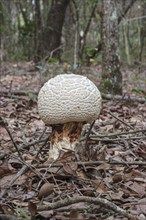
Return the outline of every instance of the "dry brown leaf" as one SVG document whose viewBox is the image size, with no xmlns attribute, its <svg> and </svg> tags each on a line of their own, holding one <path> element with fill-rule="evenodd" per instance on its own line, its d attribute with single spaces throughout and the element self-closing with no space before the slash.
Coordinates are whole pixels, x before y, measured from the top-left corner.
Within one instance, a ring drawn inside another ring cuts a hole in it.
<svg viewBox="0 0 146 220">
<path fill-rule="evenodd" d="M 94 187 L 98 193 L 106 193 L 107 191 L 107 189 L 106 188 L 103 180 L 93 180 L 92 183 Z"/>
<path fill-rule="evenodd" d="M 39 199 L 41 199 L 41 198 L 49 196 L 50 194 L 54 192 L 55 185 L 47 182 L 48 183 L 46 183 L 43 185 L 42 186 L 40 189 L 38 196 Z"/>
<path fill-rule="evenodd" d="M 67 160 L 71 160 L 74 153 L 72 152 L 74 151 L 69 151 L 65 152 L 61 151 L 60 154 L 59 162 L 64 163 L 68 162 L 67 161 Z"/>
<path fill-rule="evenodd" d="M 130 181 L 125 184 L 125 185 L 128 189 L 137 194 L 139 194 L 139 196 L 141 196 L 145 195 L 145 186 L 142 184 L 140 184 L 136 182 L 135 182 Z"/>
<path fill-rule="evenodd" d="M 96 167 L 96 170 L 105 170 L 103 171 L 108 170 L 109 170 L 111 166 L 111 165 L 107 163 L 104 163 Z"/>
<path fill-rule="evenodd" d="M 141 214 L 142 213 L 146 215 L 146 198 L 143 198 L 139 200 L 137 205 L 136 205 L 138 213 L 139 214 Z"/>
<path fill-rule="evenodd" d="M 115 174 L 114 174 L 112 178 L 113 182 L 117 183 L 118 182 L 122 181 L 123 179 L 123 175 L 125 175 L 121 173 L 117 173 Z"/>
<path fill-rule="evenodd" d="M 77 211 L 71 210 L 73 211 L 70 211 L 69 219 L 72 220 L 85 220 L 85 219 L 82 215 L 82 214 Z"/>
<path fill-rule="evenodd" d="M 37 212 L 37 208 L 36 204 L 30 201 L 28 203 L 28 209 L 31 214 L 31 216 L 35 216 Z"/>
<path fill-rule="evenodd" d="M 3 176 L 0 180 L 0 187 L 4 187 L 6 185 L 14 178 L 15 174 L 11 174 L 13 175 L 9 175 Z"/>
<path fill-rule="evenodd" d="M 12 173 L 13 173 L 12 170 L 8 169 L 10 168 L 4 167 L 1 166 L 0 169 L 0 178 L 1 178 L 5 175 Z"/>
<path fill-rule="evenodd" d="M 145 194 L 145 185 L 137 183 L 138 182 L 132 182 L 134 183 L 130 186 L 130 190 L 131 189 L 137 193 L 141 196 L 144 196 Z"/>
<path fill-rule="evenodd" d="M 120 191 L 116 193 L 114 192 L 110 192 L 110 197 L 112 200 L 121 201 L 124 199 L 122 197 L 124 193 L 122 192 L 124 191 Z"/>
<path fill-rule="evenodd" d="M 64 163 L 63 167 L 65 172 L 71 175 L 75 174 L 75 172 L 77 169 L 77 163 L 73 162 L 69 162 L 71 163 Z"/>
<path fill-rule="evenodd" d="M 0 204 L 0 213 L 10 215 L 14 215 L 15 211 L 8 205 L 4 204 Z"/>
<path fill-rule="evenodd" d="M 81 170 L 76 172 L 78 177 L 80 177 L 84 179 L 88 178 L 87 177 L 86 173 L 83 171 Z"/>
</svg>

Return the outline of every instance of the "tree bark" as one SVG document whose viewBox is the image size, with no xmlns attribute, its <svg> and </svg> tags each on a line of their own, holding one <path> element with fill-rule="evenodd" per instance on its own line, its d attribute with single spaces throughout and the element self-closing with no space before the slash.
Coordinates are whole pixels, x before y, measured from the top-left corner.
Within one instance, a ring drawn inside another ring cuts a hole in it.
<svg viewBox="0 0 146 220">
<path fill-rule="evenodd" d="M 62 29 L 65 17 L 65 15 L 66 9 L 70 1 L 71 0 L 53 0 L 52 3 L 51 8 L 48 14 L 47 23 L 45 28 L 43 32 L 43 46 L 45 54 L 49 56 L 51 53 L 51 58 L 52 56 L 59 59 L 60 59 L 60 48 L 59 48 L 61 44 Z"/>
<path fill-rule="evenodd" d="M 64 25 L 64 37 L 65 41 L 64 50 L 63 56 L 65 61 L 71 64 L 73 64 L 74 60 L 74 50 L 75 34 L 76 28 L 74 16 L 72 5 L 73 4 L 69 4 L 69 6 L 66 11 L 66 13 Z"/>
<path fill-rule="evenodd" d="M 128 4 L 124 7 L 122 7 L 122 15 L 121 13 L 118 17 L 118 24 L 120 24 L 120 23 L 124 17 L 125 17 L 129 10 L 133 5 L 136 1 L 137 0 L 130 0 L 126 2 L 128 2 Z M 95 49 L 91 56 L 86 55 L 86 60 L 89 60 L 90 58 L 94 59 L 95 56 L 100 52 L 102 48 L 102 44 L 100 40 L 97 46 L 95 46 Z M 124 4 L 126 0 L 122 2 L 122 1 L 120 2 Z"/>
<path fill-rule="evenodd" d="M 40 4 L 40 0 L 35 0 L 35 53 L 34 60 L 36 64 L 41 58 L 41 48 L 42 50 L 41 45 L 41 25 L 42 27 L 41 22 L 41 17 Z"/>
<path fill-rule="evenodd" d="M 125 48 L 125 52 L 127 59 L 128 66 L 129 65 L 131 65 L 131 61 L 129 48 L 128 33 L 128 29 L 127 31 L 128 28 L 125 22 L 123 25 L 124 42 L 125 46 L 124 44 Z"/>
<path fill-rule="evenodd" d="M 145 29 L 146 25 L 146 20 L 144 19 L 143 18 L 141 22 L 140 33 L 140 47 L 139 60 L 140 64 L 142 62 L 142 58 L 143 52 L 145 48 L 145 44 L 146 40 L 145 42 L 146 36 L 146 27 Z M 145 16 L 146 4 L 145 0 L 142 5 L 142 16 Z"/>
<path fill-rule="evenodd" d="M 102 56 L 102 79 L 101 86 L 103 91 L 107 93 L 116 94 L 122 94 L 122 75 L 120 69 L 120 65 L 119 44 L 119 36 L 118 23 L 118 19 L 116 5 L 116 0 L 102 0 L 102 47 L 103 51 Z"/>
</svg>

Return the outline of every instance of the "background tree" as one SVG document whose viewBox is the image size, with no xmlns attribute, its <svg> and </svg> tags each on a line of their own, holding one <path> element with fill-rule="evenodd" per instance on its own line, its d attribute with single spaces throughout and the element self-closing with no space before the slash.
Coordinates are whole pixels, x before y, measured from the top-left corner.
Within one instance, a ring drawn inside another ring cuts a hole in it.
<svg viewBox="0 0 146 220">
<path fill-rule="evenodd" d="M 52 56 L 57 58 L 60 59 L 60 50 L 61 42 L 62 30 L 64 22 L 66 9 L 68 5 L 70 0 L 54 0 L 56 1 L 52 1 L 52 4 L 50 10 L 48 14 L 47 21 L 43 31 L 43 42 L 42 40 L 43 45 L 43 49 L 45 53 Z"/>
<path fill-rule="evenodd" d="M 141 63 L 143 59 L 143 55 L 142 57 L 144 50 L 146 51 L 146 19 L 142 19 L 142 20 L 138 22 L 138 28 L 140 27 L 139 35 L 140 34 L 139 38 L 140 36 L 139 41 L 140 47 L 139 58 L 139 62 Z M 146 1 L 143 1 L 142 8 L 142 17 L 145 17 L 146 7 Z M 140 26 L 139 24 L 140 22 Z"/>
<path fill-rule="evenodd" d="M 36 64 L 41 58 L 41 52 L 42 48 L 41 43 L 42 45 L 41 37 L 42 25 L 41 16 L 40 1 L 41 0 L 36 0 L 34 1 L 35 9 L 35 19 L 34 17 L 35 21 L 35 53 L 34 60 Z"/>
<path fill-rule="evenodd" d="M 75 13 L 74 6 L 72 2 L 71 0 L 67 8 L 65 17 L 64 26 L 63 34 L 62 36 L 64 40 L 62 41 L 64 42 L 63 49 L 62 57 L 61 58 L 67 62 L 70 63 L 74 63 L 74 58 L 73 53 L 74 55 L 75 40 L 76 24 Z"/>
<path fill-rule="evenodd" d="M 122 94 L 122 75 L 120 69 L 120 64 L 119 43 L 119 37 L 118 22 L 118 18 L 116 5 L 116 1 L 114 0 L 102 0 L 102 82 L 101 82 L 103 90 L 109 93 L 116 94 Z"/>
</svg>

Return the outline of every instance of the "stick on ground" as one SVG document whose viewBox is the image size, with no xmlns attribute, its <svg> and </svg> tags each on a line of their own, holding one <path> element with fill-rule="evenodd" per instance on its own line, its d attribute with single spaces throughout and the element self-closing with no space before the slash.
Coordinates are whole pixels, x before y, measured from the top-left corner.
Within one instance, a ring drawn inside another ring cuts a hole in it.
<svg viewBox="0 0 146 220">
<path fill-rule="evenodd" d="M 126 217 L 129 219 L 134 220 L 145 220 L 137 216 L 135 216 L 129 213 L 115 204 L 111 202 L 106 199 L 100 198 L 96 198 L 84 196 L 77 196 L 79 197 L 71 198 L 67 198 L 63 200 L 60 200 L 56 202 L 47 204 L 48 205 L 43 205 L 38 208 L 38 211 L 53 210 L 62 207 L 82 202 L 86 202 L 91 204 L 100 205 L 106 208 L 106 209 L 114 211 L 114 212 Z"/>
</svg>

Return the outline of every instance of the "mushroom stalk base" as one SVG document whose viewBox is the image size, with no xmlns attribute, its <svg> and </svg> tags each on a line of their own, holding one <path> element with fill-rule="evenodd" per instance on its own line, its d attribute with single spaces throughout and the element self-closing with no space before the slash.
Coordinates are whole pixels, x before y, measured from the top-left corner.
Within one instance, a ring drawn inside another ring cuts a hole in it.
<svg viewBox="0 0 146 220">
<path fill-rule="evenodd" d="M 82 126 L 83 128 L 83 123 L 81 122 L 70 122 L 62 125 L 57 125 L 53 126 L 53 132 L 51 137 L 51 141 L 49 154 L 49 158 L 54 160 L 58 159 L 61 152 L 62 151 L 66 152 L 66 151 L 70 150 L 74 151 L 77 143 L 79 142 L 81 136 Z"/>
</svg>

